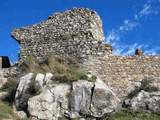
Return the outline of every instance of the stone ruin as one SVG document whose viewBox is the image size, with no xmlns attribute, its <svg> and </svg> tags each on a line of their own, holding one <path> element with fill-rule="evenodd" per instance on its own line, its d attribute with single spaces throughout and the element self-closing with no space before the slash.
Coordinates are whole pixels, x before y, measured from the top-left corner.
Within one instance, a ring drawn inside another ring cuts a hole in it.
<svg viewBox="0 0 160 120">
<path fill-rule="evenodd" d="M 78 62 L 82 63 L 82 67 L 97 77 L 97 81 L 94 84 L 91 82 L 78 81 L 77 83 L 73 83 L 73 90 L 75 95 L 72 96 L 76 98 L 73 104 L 74 109 L 74 103 L 79 105 L 78 109 L 81 113 L 81 109 L 85 114 L 90 115 L 90 107 L 93 110 L 91 115 L 101 117 L 99 114 L 99 109 L 102 114 L 115 111 L 114 105 L 119 104 L 119 102 L 123 103 L 127 96 L 142 85 L 141 82 L 146 79 L 150 79 L 154 86 L 160 91 L 160 56 L 148 56 L 144 55 L 140 49 L 135 50 L 135 55 L 131 56 L 117 56 L 112 53 L 112 46 L 104 43 L 104 37 L 101 20 L 97 13 L 88 9 L 82 8 L 74 8 L 76 9 L 69 10 L 62 13 L 57 13 L 51 16 L 47 20 L 35 25 L 16 29 L 12 32 L 12 36 L 20 43 L 20 57 L 21 61 L 25 60 L 29 56 L 34 56 L 39 59 L 43 59 L 50 54 L 54 54 L 62 57 L 67 59 L 69 58 L 74 59 Z M 38 96 L 30 99 L 29 104 L 29 109 L 32 116 L 36 118 L 35 113 L 44 118 L 44 108 L 41 109 L 39 104 L 41 104 L 42 100 L 48 100 L 49 97 Z M 27 83 L 31 82 L 33 75 L 34 74 L 30 73 L 20 79 L 20 81 L 23 85 L 18 85 L 21 87 L 27 88 Z M 58 89 L 55 89 L 52 87 L 56 94 L 64 94 L 70 90 L 70 86 L 66 85 L 65 86 L 58 84 Z M 50 72 L 45 75 L 38 73 L 35 79 L 40 79 L 40 81 L 47 80 L 51 77 Z M 55 111 L 57 116 L 57 109 L 54 105 L 49 103 L 44 105 L 52 106 Z M 156 103 L 157 106 L 159 98 L 155 101 L 154 97 L 158 95 L 153 95 L 154 101 L 150 100 L 152 104 Z M 64 106 L 68 108 L 68 103 L 66 102 L 68 99 L 63 100 Z M 52 119 L 53 110 L 51 110 L 51 114 L 46 114 L 51 116 Z M 59 86 L 63 92 L 55 91 L 59 90 Z M 2 69 L 6 64 L 1 64 Z M 24 95 L 22 90 L 20 96 Z M 46 111 L 50 111 L 47 106 L 44 107 L 47 107 Z M 82 102 L 78 99 L 82 97 Z M 145 102 L 145 107 L 149 103 Z M 111 105 L 111 108 L 108 108 L 108 105 Z M 107 109 L 102 109 L 102 106 L 106 108 Z M 108 95 L 112 95 L 112 97 L 108 97 Z M 158 108 L 153 106 L 156 110 Z M 0 61 L 4 61 L 1 58 Z M 48 95 L 54 95 L 49 93 Z M 17 98 L 19 101 L 19 95 Z M 76 104 L 75 106 L 76 110 L 77 108 Z M 46 94 L 44 91 L 44 96 Z M 87 95 L 87 97 L 83 95 Z M 93 89 L 95 92 L 94 94 Z"/>
<path fill-rule="evenodd" d="M 102 79 L 113 88 L 117 92 L 125 92 L 120 90 L 127 90 L 131 83 L 132 85 L 132 81 L 137 81 L 141 80 L 146 77 L 160 77 L 160 56 L 149 56 L 143 55 L 143 52 L 139 49 L 135 50 L 135 55 L 131 56 L 115 56 L 112 52 L 112 46 L 104 43 L 104 37 L 102 25 L 102 22 L 98 14 L 94 11 L 84 8 L 74 8 L 74 9 L 66 11 L 62 13 L 57 13 L 51 16 L 49 16 L 48 20 L 42 22 L 34 25 L 13 30 L 12 35 L 20 44 L 20 57 L 22 61 L 28 56 L 34 56 L 39 59 L 44 58 L 49 54 L 55 54 L 62 57 L 67 58 L 75 59 L 77 62 L 81 62 L 85 68 L 90 71 L 94 74 Z"/>
<path fill-rule="evenodd" d="M 75 59 L 77 61 L 82 62 L 87 59 L 89 55 L 96 56 L 102 56 L 105 54 L 111 54 L 112 49 L 110 45 L 107 45 L 103 44 L 104 36 L 102 27 L 102 23 L 100 18 L 95 11 L 92 11 L 88 9 L 82 8 L 77 8 L 70 10 L 66 11 L 63 13 L 57 13 L 52 16 L 49 16 L 48 20 L 32 26 L 24 27 L 19 29 L 15 29 L 12 33 L 12 35 L 20 44 L 20 54 L 21 60 L 23 60 L 28 56 L 34 56 L 39 59 L 39 58 L 43 58 L 47 55 L 49 54 L 53 54 L 67 58 Z"/>
<path fill-rule="evenodd" d="M 143 52 L 139 49 L 135 49 L 135 55 L 131 56 L 117 56 L 112 53 L 112 46 L 104 43 L 104 37 L 102 25 L 102 22 L 98 14 L 94 11 L 88 9 L 82 8 L 74 8 L 76 9 L 69 10 L 62 13 L 57 13 L 51 16 L 47 20 L 35 25 L 21 28 L 20 29 L 16 29 L 12 32 L 12 36 L 20 43 L 20 53 L 21 60 L 25 60 L 26 57 L 30 55 L 36 56 L 38 58 L 44 58 L 47 54 L 52 53 L 67 58 L 69 57 L 78 61 L 81 62 L 83 67 L 97 76 L 107 83 L 113 90 L 116 93 L 123 98 L 126 92 L 129 92 L 131 85 L 135 86 L 138 82 L 147 77 L 160 77 L 160 56 L 149 56 L 143 55 Z"/>
</svg>

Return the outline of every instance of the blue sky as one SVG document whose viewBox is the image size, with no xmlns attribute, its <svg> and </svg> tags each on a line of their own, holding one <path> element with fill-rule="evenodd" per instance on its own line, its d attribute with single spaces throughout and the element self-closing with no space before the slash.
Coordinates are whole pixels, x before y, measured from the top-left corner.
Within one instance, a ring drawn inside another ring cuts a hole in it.
<svg viewBox="0 0 160 120">
<path fill-rule="evenodd" d="M 0 3 L 0 55 L 9 56 L 12 61 L 17 61 L 17 54 L 19 50 L 18 44 L 15 40 L 11 38 L 10 33 L 14 28 L 18 28 L 24 26 L 30 25 L 47 19 L 47 17 L 55 12 L 63 11 L 67 9 L 70 9 L 74 7 L 86 7 L 94 10 L 98 12 L 102 19 L 103 23 L 104 31 L 106 39 L 106 42 L 112 44 L 115 49 L 113 54 L 123 55 L 130 54 L 134 53 L 135 48 L 141 48 L 147 54 L 160 54 L 160 13 L 160 0 L 1 0 Z"/>
</svg>

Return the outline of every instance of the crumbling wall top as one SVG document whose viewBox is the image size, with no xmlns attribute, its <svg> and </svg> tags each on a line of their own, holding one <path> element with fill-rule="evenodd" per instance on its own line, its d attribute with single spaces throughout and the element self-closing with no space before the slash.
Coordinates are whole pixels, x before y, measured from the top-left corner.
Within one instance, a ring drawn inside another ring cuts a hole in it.
<svg viewBox="0 0 160 120">
<path fill-rule="evenodd" d="M 98 14 L 94 11 L 84 8 L 73 8 L 75 9 L 64 11 L 66 12 L 59 13 L 49 16 L 48 20 L 42 22 L 38 24 L 31 26 L 24 27 L 19 29 L 15 29 L 12 33 L 12 35 L 16 40 L 20 42 L 20 47 L 21 51 L 20 53 L 20 57 L 25 59 L 27 56 L 32 55 L 36 57 L 44 57 L 49 53 L 53 53 L 60 56 L 60 55 L 70 57 L 73 59 L 83 60 L 85 59 L 90 55 L 103 55 L 107 53 L 110 54 L 112 48 L 108 47 L 104 47 L 102 43 L 104 39 L 103 29 L 102 24 L 102 22 Z"/>
<path fill-rule="evenodd" d="M 41 33 L 41 32 L 45 33 L 47 32 L 51 32 L 53 33 L 55 38 L 62 36 L 73 35 L 80 34 L 78 33 L 82 32 L 87 34 L 89 32 L 92 34 L 95 39 L 100 41 L 104 40 L 104 36 L 102 26 L 102 22 L 98 14 L 94 11 L 90 10 L 86 8 L 73 8 L 75 9 L 68 10 L 64 12 L 58 12 L 50 16 L 49 16 L 47 21 L 44 21 L 38 24 L 32 25 L 34 26 L 29 26 L 18 29 L 13 30 L 13 32 L 11 33 L 13 37 L 20 41 L 30 36 L 32 38 L 37 34 Z M 32 35 L 31 33 L 32 31 Z M 44 28 L 46 29 L 43 29 Z M 53 31 L 50 31 L 51 30 Z"/>
</svg>

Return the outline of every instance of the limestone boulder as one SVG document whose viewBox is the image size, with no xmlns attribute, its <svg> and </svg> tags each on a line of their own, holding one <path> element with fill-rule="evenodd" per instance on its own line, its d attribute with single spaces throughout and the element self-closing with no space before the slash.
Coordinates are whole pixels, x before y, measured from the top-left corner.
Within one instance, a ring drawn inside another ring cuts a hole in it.
<svg viewBox="0 0 160 120">
<path fill-rule="evenodd" d="M 20 78 L 17 90 L 16 89 L 15 100 L 15 105 L 18 111 L 19 110 L 23 110 L 27 108 L 27 102 L 30 96 L 30 93 L 29 95 L 28 91 L 30 88 L 29 89 L 30 84 L 34 78 L 34 74 L 33 73 L 29 73 L 24 76 Z"/>
<path fill-rule="evenodd" d="M 51 73 L 46 73 L 44 80 L 44 84 L 47 85 L 49 85 L 53 83 L 53 81 L 51 80 L 53 76 L 53 74 Z"/>
<path fill-rule="evenodd" d="M 83 81 L 85 80 L 80 80 L 76 82 L 73 82 L 72 85 L 72 89 L 70 103 L 71 101 L 70 105 L 71 105 L 72 116 L 70 117 L 76 118 L 74 117 L 79 117 L 79 114 L 86 114 L 84 115 L 88 114 L 89 116 L 90 112 L 91 99 L 92 99 L 91 97 L 93 93 L 91 92 L 93 92 L 94 84 L 93 82 Z"/>
<path fill-rule="evenodd" d="M 155 113 L 160 113 L 160 91 L 154 92 L 149 92 L 151 93 L 141 90 L 143 91 L 139 92 L 136 96 L 129 100 L 126 100 L 129 102 L 126 102 L 128 106 L 132 109 L 136 111 L 149 111 Z"/>
<path fill-rule="evenodd" d="M 44 81 L 45 75 L 44 74 L 38 73 L 36 76 L 35 81 L 35 85 L 41 89 L 43 88 Z"/>
<path fill-rule="evenodd" d="M 34 75 L 33 73 L 29 73 L 24 76 L 20 78 L 19 84 L 16 93 L 15 100 L 15 104 L 17 112 L 23 111 L 27 111 L 27 112 L 31 117 L 31 119 L 35 119 L 40 120 L 40 119 L 47 120 L 58 120 L 58 118 L 68 117 L 71 118 L 81 118 L 84 116 L 91 116 L 92 118 L 101 117 L 106 114 L 108 114 L 112 113 L 116 111 L 120 105 L 120 101 L 119 99 L 111 89 L 102 81 L 98 79 L 94 82 L 90 82 L 85 80 L 79 80 L 72 83 L 73 84 L 61 83 L 57 84 L 52 80 L 53 74 L 49 73 L 45 75 L 38 73 L 40 74 Z M 30 93 L 33 89 L 34 87 L 38 87 L 38 91 L 40 89 L 39 93 L 34 95 Z"/>
<path fill-rule="evenodd" d="M 71 105 L 72 118 L 78 117 L 81 115 L 87 115 L 95 117 L 101 117 L 105 114 L 109 114 L 116 111 L 120 105 L 120 101 L 119 99 L 107 85 L 105 85 L 105 83 L 100 80 L 97 80 L 95 83 L 93 82 L 84 81 L 80 80 L 81 81 L 74 82 L 72 85 L 71 101 L 70 105 Z"/>
<path fill-rule="evenodd" d="M 101 117 L 105 114 L 109 114 L 115 112 L 120 106 L 120 100 L 114 92 L 102 81 L 98 79 L 95 83 L 95 85 L 92 93 L 91 100 L 91 104 L 90 108 L 91 112 L 91 115 L 95 117 Z"/>
<path fill-rule="evenodd" d="M 41 94 L 36 96 L 29 99 L 28 104 L 28 111 L 32 119 L 37 118 L 37 119 L 50 120 L 58 120 L 58 118 L 68 113 L 69 110 L 68 105 L 69 105 L 68 100 L 68 96 L 70 92 L 70 86 L 66 84 L 61 84 L 57 85 L 53 85 L 52 87 L 46 87 Z"/>
</svg>

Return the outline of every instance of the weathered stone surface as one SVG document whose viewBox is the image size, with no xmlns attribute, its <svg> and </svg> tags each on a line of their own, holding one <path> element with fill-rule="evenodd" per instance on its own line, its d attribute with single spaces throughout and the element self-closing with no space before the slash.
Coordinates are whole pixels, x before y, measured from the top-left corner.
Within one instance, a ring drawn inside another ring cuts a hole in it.
<svg viewBox="0 0 160 120">
<path fill-rule="evenodd" d="M 91 107 L 90 105 L 91 115 L 92 115 L 96 117 L 101 117 L 105 114 L 110 114 L 114 112 L 119 108 L 121 100 L 120 102 L 120 100 L 114 92 L 106 85 L 105 84 L 104 82 L 98 79 L 95 83 L 95 86 L 93 90 L 91 101 Z"/>
<path fill-rule="evenodd" d="M 42 89 L 43 87 L 43 86 L 45 75 L 40 73 L 36 75 L 35 82 L 36 86 L 37 86 Z"/>
<path fill-rule="evenodd" d="M 75 118 L 73 117 L 77 117 L 80 115 L 78 114 L 83 114 L 87 115 L 88 114 L 89 116 L 90 112 L 91 98 L 93 93 L 94 83 L 86 81 L 80 80 L 76 82 L 74 82 L 72 83 L 72 87 L 71 100 L 70 98 L 71 105 L 72 117 Z"/>
<path fill-rule="evenodd" d="M 160 91 L 156 92 L 150 92 L 152 93 L 146 92 L 142 90 L 141 92 L 140 92 L 134 97 L 130 100 L 128 102 L 128 106 L 132 109 L 136 111 L 148 111 L 156 113 L 160 113 Z"/>
<path fill-rule="evenodd" d="M 81 115 L 87 115 L 97 117 L 102 117 L 103 115 L 108 113 L 109 114 L 116 111 L 120 105 L 120 100 L 113 92 L 113 91 L 100 80 L 98 80 L 94 83 L 92 82 L 82 81 L 74 82 L 72 85 L 72 92 L 71 103 L 71 108 L 72 116 L 70 117 L 78 117 Z"/>
<path fill-rule="evenodd" d="M 35 78 L 33 73 L 29 73 L 21 78 L 18 86 L 15 99 L 15 103 L 17 110 L 26 110 L 27 108 L 28 113 L 31 117 L 31 119 L 35 119 L 40 120 L 38 119 L 50 120 L 54 119 L 57 120 L 62 117 L 66 116 L 70 118 L 80 118 L 84 116 L 91 116 L 94 118 L 98 117 L 102 117 L 103 115 L 110 114 L 116 112 L 120 108 L 123 101 L 117 96 L 120 96 L 116 93 L 108 86 L 101 80 L 99 78 L 94 82 L 89 82 L 84 80 L 80 80 L 72 83 L 71 85 L 65 84 L 56 84 L 51 80 L 54 75 L 50 73 L 46 73 L 46 75 L 38 73 Z M 139 90 L 143 89 L 148 90 L 148 87 L 152 89 L 158 91 L 156 92 L 150 91 L 151 93 L 143 91 L 135 93 L 135 94 L 132 98 L 125 101 L 125 105 L 129 107 L 134 110 L 141 110 L 153 112 L 158 113 L 160 109 L 160 103 L 159 82 L 159 78 L 155 78 L 145 78 L 139 82 L 138 89 Z M 41 90 L 39 95 L 32 96 L 28 91 L 29 86 L 32 81 L 36 81 L 31 84 L 35 84 L 36 86 L 40 86 Z M 132 91 L 136 89 L 133 86 Z"/>
<path fill-rule="evenodd" d="M 30 98 L 28 102 L 28 111 L 32 118 L 34 118 L 46 120 L 58 120 L 58 118 L 62 115 L 63 115 L 68 112 L 68 96 L 70 92 L 70 86 L 66 84 L 60 84 L 58 85 L 53 86 L 50 88 L 45 88 L 41 94 L 37 96 Z"/>
<path fill-rule="evenodd" d="M 158 78 L 160 78 L 160 57 L 158 56 L 119 56 L 109 55 L 111 56 L 99 57 L 92 57 L 87 61 L 83 64 L 83 68 L 95 75 L 105 82 L 114 92 L 121 100 L 125 99 L 128 94 L 140 85 L 142 80 L 146 78 L 155 78 L 154 83 L 153 81 L 154 86 L 159 85 L 157 77 Z"/>
<path fill-rule="evenodd" d="M 53 76 L 53 74 L 51 73 L 46 73 L 44 81 L 44 84 L 48 85 L 53 83 L 53 81 L 51 80 Z"/>
<path fill-rule="evenodd" d="M 31 83 L 34 78 L 34 74 L 33 73 L 29 73 L 24 76 L 20 78 L 18 86 L 15 97 L 15 105 L 18 111 L 21 110 L 25 110 L 27 107 L 27 103 L 30 96 L 30 94 L 28 92 L 29 88 L 29 84 Z"/>
<path fill-rule="evenodd" d="M 27 114 L 23 111 L 16 111 L 16 109 L 14 109 L 14 113 L 21 119 L 27 119 Z"/>
<path fill-rule="evenodd" d="M 74 9 L 66 11 L 62 13 L 58 13 L 53 15 L 54 16 L 50 16 L 48 20 L 35 25 L 22 28 L 18 29 L 16 29 L 12 32 L 12 36 L 19 41 L 20 41 L 21 47 L 21 54 L 22 61 L 26 57 L 30 55 L 34 55 L 38 58 L 42 58 L 46 56 L 46 55 L 50 53 L 65 57 L 66 58 L 70 57 L 73 59 L 77 60 L 77 62 L 85 59 L 90 55 L 95 55 L 102 56 L 106 53 L 111 53 L 111 47 L 109 46 L 103 46 L 105 45 L 101 43 L 104 39 L 104 37 L 102 27 L 102 23 L 100 18 L 96 12 L 88 9 L 82 8 L 74 8 Z"/>
</svg>

